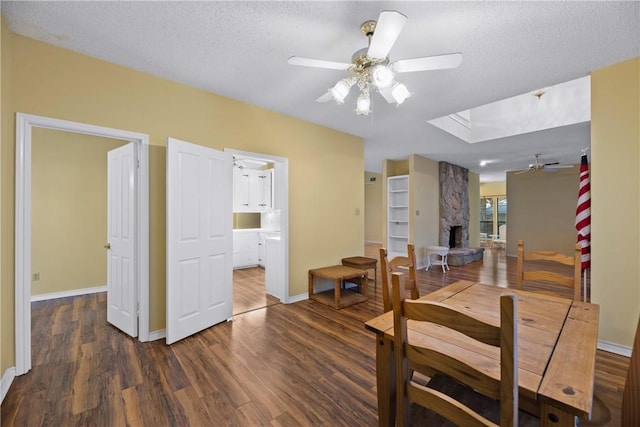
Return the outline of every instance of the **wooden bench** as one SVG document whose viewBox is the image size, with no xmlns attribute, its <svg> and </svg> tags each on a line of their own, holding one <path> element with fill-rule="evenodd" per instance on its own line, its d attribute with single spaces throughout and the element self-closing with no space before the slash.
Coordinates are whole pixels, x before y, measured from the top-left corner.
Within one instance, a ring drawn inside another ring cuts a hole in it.
<svg viewBox="0 0 640 427">
<path fill-rule="evenodd" d="M 359 269 L 341 265 L 327 267 L 309 270 L 308 276 L 309 282 L 309 287 L 308 291 L 310 299 L 323 303 L 338 309 L 368 300 L 368 274 L 366 270 Z M 320 278 L 333 281 L 333 290 L 316 293 L 314 291 L 314 278 Z M 347 280 L 351 281 L 357 285 L 357 289 L 361 292 L 356 292 L 343 286 Z"/>
<path fill-rule="evenodd" d="M 374 281 L 377 285 L 377 259 L 361 256 L 357 256 L 353 257 L 342 258 L 342 265 L 363 270 L 374 269 Z"/>
</svg>

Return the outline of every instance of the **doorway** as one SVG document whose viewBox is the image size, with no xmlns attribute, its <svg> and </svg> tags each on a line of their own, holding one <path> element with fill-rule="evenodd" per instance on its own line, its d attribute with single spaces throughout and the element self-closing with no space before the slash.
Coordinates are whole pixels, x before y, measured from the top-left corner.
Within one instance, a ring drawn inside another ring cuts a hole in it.
<svg viewBox="0 0 640 427">
<path fill-rule="evenodd" d="M 270 208 L 257 212 L 234 212 L 234 273 L 233 277 L 234 295 L 233 315 L 235 315 L 269 306 L 280 302 L 287 303 L 289 291 L 288 272 L 288 159 L 265 154 L 226 149 L 234 158 L 234 177 L 241 171 L 249 169 L 254 170 L 270 170 L 272 183 L 271 188 L 271 198 L 268 202 Z M 245 258 L 238 262 L 239 257 Z"/>
<path fill-rule="evenodd" d="M 107 234 L 107 153 L 127 143 L 125 141 L 43 128 L 33 128 L 32 133 L 32 163 L 31 186 L 32 190 L 31 243 L 31 302 L 107 291 L 107 261 L 104 247 Z"/>
<path fill-rule="evenodd" d="M 144 134 L 33 115 L 16 113 L 16 151 L 15 260 L 15 325 L 16 375 L 22 375 L 31 369 L 31 303 L 32 206 L 31 202 L 32 192 L 31 180 L 32 172 L 32 132 L 35 127 L 103 137 L 134 143 L 136 166 L 133 182 L 135 190 L 135 249 L 133 258 L 135 265 L 134 285 L 137 291 L 138 299 L 135 303 L 139 305 L 139 341 L 148 341 L 149 337 L 149 243 L 148 199 L 149 195 L 148 164 L 148 135 Z"/>
</svg>

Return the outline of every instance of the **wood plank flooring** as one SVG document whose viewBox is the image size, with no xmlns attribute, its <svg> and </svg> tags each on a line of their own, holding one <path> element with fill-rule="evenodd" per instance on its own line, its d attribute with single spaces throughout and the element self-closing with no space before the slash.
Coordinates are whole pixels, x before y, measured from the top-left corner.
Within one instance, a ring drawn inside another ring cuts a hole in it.
<svg viewBox="0 0 640 427">
<path fill-rule="evenodd" d="M 127 337 L 106 323 L 106 295 L 99 294 L 32 303 L 33 370 L 29 373 L 16 378 L 1 406 L 1 426 L 358 426 L 377 426 L 374 336 L 363 328 L 363 322 L 383 312 L 380 285 L 370 281 L 369 301 L 339 310 L 311 301 L 273 305 L 234 316 L 234 320 L 216 326 L 170 346 L 161 341 L 142 343 Z M 515 260 L 506 258 L 502 249 L 487 252 L 483 261 L 452 268 L 448 274 L 436 269 L 418 272 L 418 283 L 423 294 L 460 279 L 477 280 L 506 287 L 515 282 Z M 619 425 L 621 395 L 629 359 L 599 351 L 596 369 L 596 389 L 611 408 L 611 426 Z M 377 258 L 377 246 L 366 245 L 365 255 Z"/>
<path fill-rule="evenodd" d="M 280 302 L 278 299 L 266 293 L 265 284 L 265 269 L 258 267 L 236 269 L 233 273 L 233 315 L 238 315 L 246 312 L 276 304 Z"/>
</svg>

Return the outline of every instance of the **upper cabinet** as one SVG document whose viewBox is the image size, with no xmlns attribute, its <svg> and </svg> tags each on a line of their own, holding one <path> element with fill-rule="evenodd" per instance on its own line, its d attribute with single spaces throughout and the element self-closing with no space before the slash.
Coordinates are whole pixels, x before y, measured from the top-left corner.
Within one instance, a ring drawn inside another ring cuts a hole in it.
<svg viewBox="0 0 640 427">
<path fill-rule="evenodd" d="M 263 170 L 234 168 L 234 198 L 233 200 L 234 212 L 265 212 L 273 209 L 273 169 Z"/>
</svg>

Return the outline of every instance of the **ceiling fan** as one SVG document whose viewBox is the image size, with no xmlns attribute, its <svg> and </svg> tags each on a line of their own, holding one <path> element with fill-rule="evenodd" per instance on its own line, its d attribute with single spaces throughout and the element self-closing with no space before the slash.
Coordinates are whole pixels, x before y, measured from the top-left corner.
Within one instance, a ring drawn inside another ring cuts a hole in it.
<svg viewBox="0 0 640 427">
<path fill-rule="evenodd" d="M 356 85 L 360 91 L 356 107 L 356 114 L 366 115 L 370 112 L 371 98 L 371 91 L 378 91 L 388 103 L 402 104 L 411 94 L 405 85 L 395 80 L 395 75 L 399 73 L 455 68 L 462 62 L 462 53 L 455 53 L 398 60 L 390 63 L 388 55 L 405 24 L 407 20 L 406 16 L 396 11 L 381 11 L 377 21 L 369 20 L 360 25 L 361 32 L 368 38 L 369 46 L 356 51 L 352 56 L 351 63 L 329 61 L 295 56 L 289 58 L 288 63 L 292 65 L 338 70 L 349 71 L 354 74 L 339 81 L 323 95 L 318 98 L 316 102 L 326 102 L 332 99 L 339 104 L 343 103 L 352 86 Z"/>
<path fill-rule="evenodd" d="M 528 169 L 522 170 L 516 173 L 516 175 L 529 172 L 538 172 L 543 170 L 548 172 L 552 172 L 557 169 L 566 168 L 572 168 L 572 165 L 560 165 L 559 162 L 543 163 L 540 162 L 540 154 L 535 154 L 535 163 L 529 164 Z"/>
</svg>

